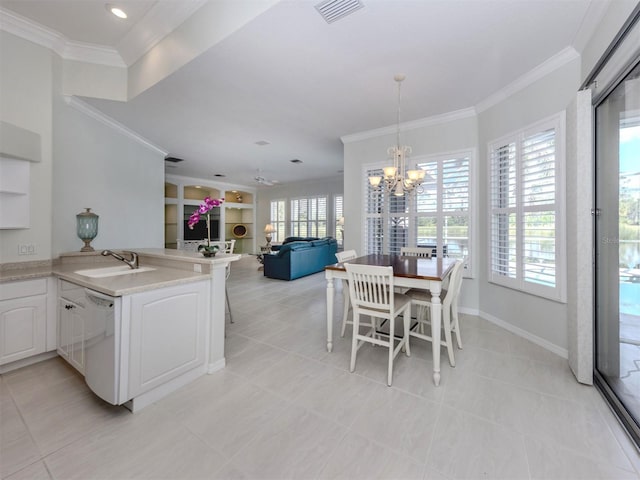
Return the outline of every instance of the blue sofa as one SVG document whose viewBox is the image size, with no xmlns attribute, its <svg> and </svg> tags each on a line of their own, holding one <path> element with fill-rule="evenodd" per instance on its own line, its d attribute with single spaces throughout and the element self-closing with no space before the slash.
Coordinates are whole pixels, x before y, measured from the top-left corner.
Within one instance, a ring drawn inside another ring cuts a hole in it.
<svg viewBox="0 0 640 480">
<path fill-rule="evenodd" d="M 336 263 L 337 241 L 330 237 L 321 238 L 309 237 L 304 238 L 298 237 L 288 237 L 276 251 L 263 256 L 264 276 L 275 279 L 292 280 L 322 271 L 326 265 Z"/>
</svg>

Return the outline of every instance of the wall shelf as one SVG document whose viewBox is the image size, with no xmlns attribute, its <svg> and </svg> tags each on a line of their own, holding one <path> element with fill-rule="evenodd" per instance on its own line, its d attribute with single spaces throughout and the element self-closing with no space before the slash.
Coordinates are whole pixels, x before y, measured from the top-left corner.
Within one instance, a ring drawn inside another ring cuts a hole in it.
<svg viewBox="0 0 640 480">
<path fill-rule="evenodd" d="M 186 219 L 207 196 L 214 198 L 225 198 L 224 202 L 219 209 L 220 213 L 219 219 L 220 223 L 219 236 L 220 241 L 236 239 L 234 253 L 254 253 L 255 248 L 253 232 L 254 226 L 255 206 L 254 202 L 255 194 L 249 191 L 231 190 L 224 186 L 220 188 L 206 183 L 200 184 L 195 183 L 196 179 L 168 175 L 165 184 L 165 248 L 178 248 L 178 239 L 184 239 L 184 225 L 182 215 Z M 233 226 L 240 224 L 245 225 L 248 233 L 243 237 L 237 237 L 233 235 Z"/>
</svg>

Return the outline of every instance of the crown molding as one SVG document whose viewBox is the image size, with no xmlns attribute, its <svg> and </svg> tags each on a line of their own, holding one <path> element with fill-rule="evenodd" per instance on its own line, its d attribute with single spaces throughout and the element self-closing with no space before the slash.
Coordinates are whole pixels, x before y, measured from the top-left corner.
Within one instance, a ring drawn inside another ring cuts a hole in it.
<svg viewBox="0 0 640 480">
<path fill-rule="evenodd" d="M 159 0 L 147 13 L 121 40 L 118 45 L 118 49 L 125 63 L 130 66 L 145 54 L 166 36 L 172 32 L 199 9 L 206 4 L 208 0 L 197 0 L 177 2 L 173 0 Z"/>
<path fill-rule="evenodd" d="M 476 116 L 476 112 L 474 108 L 468 108 L 447 113 L 402 123 L 400 125 L 400 131 L 404 132 L 425 127 L 442 124 L 462 119 L 469 118 Z M 393 125 L 342 136 L 340 138 L 343 144 L 355 142 L 397 133 L 398 125 Z"/>
<path fill-rule="evenodd" d="M 72 60 L 114 67 L 126 68 L 126 65 L 118 51 L 112 48 L 99 45 L 68 41 L 67 39 L 61 52 L 56 52 L 63 58 L 67 60 Z"/>
<path fill-rule="evenodd" d="M 556 70 L 573 61 L 580 58 L 579 53 L 572 47 L 567 47 L 543 62 L 499 91 L 491 95 L 479 103 L 475 107 L 476 111 L 480 113 L 498 104 L 506 99 Z"/>
<path fill-rule="evenodd" d="M 0 29 L 19 37 L 52 50 L 64 59 L 80 61 L 102 65 L 117 67 L 127 67 L 117 50 L 109 47 L 80 42 L 74 42 L 57 32 L 6 9 L 0 7 Z"/>
<path fill-rule="evenodd" d="M 63 37 L 58 33 L 39 24 L 32 22 L 27 19 L 4 8 L 0 7 L 0 30 L 6 31 L 14 35 L 42 46 L 52 49 L 57 45 L 63 42 Z"/>
<path fill-rule="evenodd" d="M 74 96 L 65 95 L 64 99 L 67 104 L 78 111 L 96 120 L 149 149 L 166 157 L 168 152 L 124 125 L 112 118 L 104 114 L 94 107 Z"/>
</svg>

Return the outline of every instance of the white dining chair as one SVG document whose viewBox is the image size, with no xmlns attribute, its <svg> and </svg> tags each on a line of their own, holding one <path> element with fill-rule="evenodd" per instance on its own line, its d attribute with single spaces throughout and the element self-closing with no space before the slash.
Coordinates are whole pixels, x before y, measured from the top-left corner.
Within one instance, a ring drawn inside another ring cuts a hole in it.
<svg viewBox="0 0 640 480">
<path fill-rule="evenodd" d="M 230 239 L 232 240 L 212 242 L 210 243 L 218 245 L 220 253 L 232 254 L 234 250 L 236 239 Z M 229 299 L 226 283 L 230 275 L 231 269 L 231 262 L 227 262 L 226 269 L 225 291 L 226 307 L 229 314 L 230 323 L 234 323 L 231 309 Z"/>
<path fill-rule="evenodd" d="M 410 323 L 411 298 L 406 295 L 394 292 L 394 283 L 393 268 L 389 266 L 379 266 L 361 265 L 344 263 L 348 278 L 350 296 L 353 312 L 353 329 L 350 371 L 355 372 L 357 350 L 366 342 L 388 348 L 388 361 L 387 384 L 391 387 L 393 370 L 393 360 L 403 348 L 408 356 L 410 355 L 409 339 Z M 387 320 L 389 325 L 388 339 L 384 340 L 376 331 L 376 319 Z M 396 347 L 395 320 L 398 315 L 403 315 L 403 334 Z M 367 315 L 371 317 L 371 324 L 367 325 L 368 329 L 364 334 L 360 333 L 360 315 Z"/>
<path fill-rule="evenodd" d="M 235 246 L 236 240 L 234 239 L 229 240 L 225 241 L 224 249 L 224 253 L 233 254 Z"/>
<path fill-rule="evenodd" d="M 403 256 L 413 256 L 423 258 L 432 258 L 432 248 L 416 247 L 401 247 L 401 252 L 399 253 Z"/>
<path fill-rule="evenodd" d="M 343 304 L 343 316 L 341 330 L 341 337 L 344 337 L 346 327 L 347 323 L 353 323 L 350 321 L 348 321 L 348 313 L 351 307 L 350 302 L 349 288 L 347 280 L 343 280 L 342 284 L 343 286 Z M 355 250 L 346 250 L 341 252 L 337 252 L 335 255 L 339 263 L 344 263 L 357 258 L 357 254 Z"/>
<path fill-rule="evenodd" d="M 446 346 L 450 365 L 455 368 L 455 359 L 453 350 L 452 335 L 455 331 L 458 348 L 462 349 L 458 317 L 457 304 L 459 294 L 461 287 L 464 262 L 458 260 L 451 270 L 448 288 L 441 291 L 441 313 L 442 331 L 444 334 L 444 340 L 438 339 L 434 339 L 424 333 L 424 326 L 431 324 L 430 311 L 432 304 L 432 297 L 430 291 L 419 289 L 410 289 L 405 294 L 410 297 L 413 304 L 417 306 L 417 320 L 418 324 L 411 330 L 410 336 L 429 341 L 440 341 L 441 345 Z"/>
</svg>

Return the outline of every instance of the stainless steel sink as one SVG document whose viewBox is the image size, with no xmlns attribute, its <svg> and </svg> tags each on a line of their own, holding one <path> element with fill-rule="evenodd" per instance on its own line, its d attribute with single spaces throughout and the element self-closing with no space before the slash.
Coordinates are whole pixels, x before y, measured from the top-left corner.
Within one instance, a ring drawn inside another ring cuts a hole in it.
<svg viewBox="0 0 640 480">
<path fill-rule="evenodd" d="M 133 269 L 126 265 L 121 266 L 105 267 L 100 268 L 79 270 L 73 273 L 92 278 L 100 278 L 124 275 L 146 272 L 156 270 L 154 267 L 140 267 L 137 269 Z"/>
</svg>

